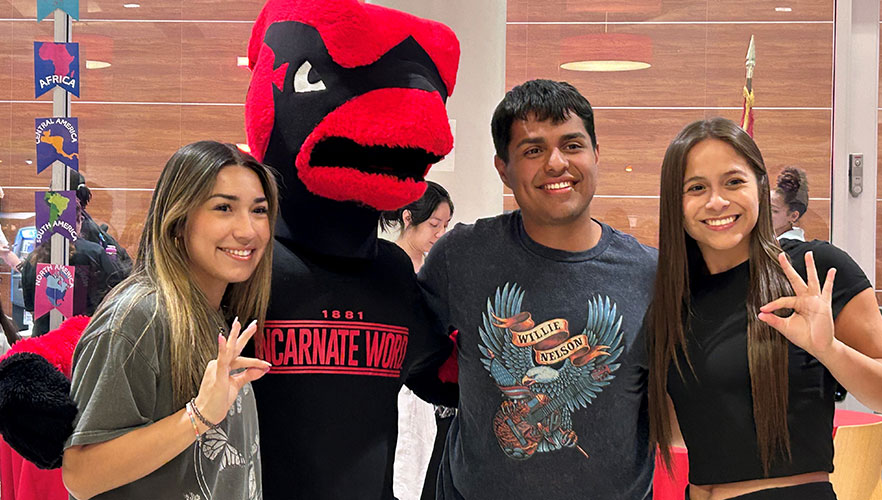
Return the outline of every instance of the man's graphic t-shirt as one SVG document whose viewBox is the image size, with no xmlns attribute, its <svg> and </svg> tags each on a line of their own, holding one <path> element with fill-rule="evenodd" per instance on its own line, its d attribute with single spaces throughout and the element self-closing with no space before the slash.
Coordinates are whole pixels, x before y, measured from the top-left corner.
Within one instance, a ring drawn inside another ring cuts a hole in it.
<svg viewBox="0 0 882 500">
<path fill-rule="evenodd" d="M 435 245 L 418 277 L 444 326 L 458 328 L 460 407 L 449 433 L 442 466 L 438 499 L 457 499 L 554 497 L 594 499 L 650 499 L 654 456 L 648 450 L 648 418 L 646 406 L 647 351 L 639 329 L 652 292 L 657 252 L 602 223 L 602 238 L 592 250 L 574 253 L 551 249 L 532 241 L 524 230 L 519 211 L 467 225 L 459 225 Z"/>
</svg>

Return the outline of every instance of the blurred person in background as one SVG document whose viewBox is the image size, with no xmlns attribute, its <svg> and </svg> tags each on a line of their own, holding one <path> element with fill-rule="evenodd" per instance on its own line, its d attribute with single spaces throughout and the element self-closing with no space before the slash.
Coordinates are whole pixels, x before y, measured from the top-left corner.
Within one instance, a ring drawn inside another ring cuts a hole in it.
<svg viewBox="0 0 882 500">
<path fill-rule="evenodd" d="M 799 168 L 790 166 L 783 169 L 777 178 L 775 189 L 771 192 L 771 207 L 773 228 L 778 239 L 789 239 L 801 241 L 805 241 L 805 234 L 803 229 L 794 225 L 799 221 L 806 211 L 809 200 L 807 176 L 805 171 Z"/>
<path fill-rule="evenodd" d="M 85 182 L 85 178 L 77 171 L 69 170 L 70 189 L 76 191 L 78 201 L 82 205 L 83 219 L 79 233 L 80 238 L 99 244 L 109 256 L 124 278 L 130 274 L 133 264 L 131 257 L 118 241 L 108 233 L 108 226 L 104 224 L 99 225 L 86 210 L 92 198 L 92 194 Z"/>
<path fill-rule="evenodd" d="M 112 259 L 101 245 L 80 237 L 69 247 L 69 265 L 75 266 L 74 307 L 73 314 L 91 316 L 107 293 L 127 276 Z M 35 287 L 37 264 L 50 262 L 51 243 L 47 240 L 36 248 L 17 267 L 22 276 L 21 283 L 25 310 L 34 313 Z M 35 319 L 31 336 L 41 336 L 49 331 L 49 313 Z M 84 217 L 84 212 L 78 198 L 76 226 L 79 233 Z"/>
<path fill-rule="evenodd" d="M 399 432 L 394 465 L 393 490 L 398 500 L 434 499 L 437 474 L 447 432 L 456 409 L 432 405 L 421 400 L 406 386 L 400 390 L 398 401 L 399 415 Z M 444 187 L 432 181 L 427 181 L 427 190 L 420 199 L 395 211 L 384 212 L 380 220 L 384 232 L 399 228 L 399 236 L 395 243 L 406 252 L 413 263 L 414 271 L 418 272 L 433 245 L 447 230 L 454 208 L 450 195 Z"/>
</svg>

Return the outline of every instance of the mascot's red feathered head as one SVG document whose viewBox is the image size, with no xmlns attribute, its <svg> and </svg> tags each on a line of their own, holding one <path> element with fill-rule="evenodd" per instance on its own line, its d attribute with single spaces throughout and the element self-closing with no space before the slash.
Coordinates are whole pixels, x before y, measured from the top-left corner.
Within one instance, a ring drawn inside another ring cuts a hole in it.
<svg viewBox="0 0 882 500">
<path fill-rule="evenodd" d="M 453 32 L 442 24 L 383 7 L 361 3 L 356 0 L 269 0 L 254 24 L 248 50 L 252 78 L 246 101 L 246 127 L 252 155 L 281 171 L 283 186 L 300 183 L 312 194 L 335 201 L 354 201 L 378 210 L 392 210 L 418 199 L 426 189 L 424 178 L 430 167 L 452 150 L 453 141 L 444 104 L 454 88 L 460 48 Z"/>
</svg>

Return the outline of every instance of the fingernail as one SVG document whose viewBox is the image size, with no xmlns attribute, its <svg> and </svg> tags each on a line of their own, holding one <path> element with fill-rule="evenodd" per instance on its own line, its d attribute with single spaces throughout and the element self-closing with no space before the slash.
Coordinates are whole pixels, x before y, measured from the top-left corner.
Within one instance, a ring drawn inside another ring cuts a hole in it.
<svg viewBox="0 0 882 500">
<path fill-rule="evenodd" d="M 247 328 L 250 328 L 256 325 L 257 324 L 257 320 L 255 319 L 249 324 Z"/>
<path fill-rule="evenodd" d="M 233 324 L 236 324 L 238 321 L 238 316 L 236 316 L 233 321 Z"/>
</svg>

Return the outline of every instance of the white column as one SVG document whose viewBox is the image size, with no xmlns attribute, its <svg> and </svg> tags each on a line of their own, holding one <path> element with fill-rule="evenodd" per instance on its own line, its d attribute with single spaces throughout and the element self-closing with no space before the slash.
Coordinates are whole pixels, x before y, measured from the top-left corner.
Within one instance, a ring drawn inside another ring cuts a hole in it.
<svg viewBox="0 0 882 500">
<path fill-rule="evenodd" d="M 875 286 L 876 236 L 878 86 L 879 82 L 879 22 L 880 0 L 837 0 L 836 4 L 834 68 L 832 175 L 831 192 L 832 202 L 831 239 L 833 244 L 846 251 L 860 266 Z M 854 197 L 849 191 L 849 154 L 863 153 L 863 191 Z M 869 411 L 849 395 L 841 407 L 865 411 Z"/>
<path fill-rule="evenodd" d="M 54 11 L 54 42 L 71 43 L 72 22 L 70 16 L 60 9 Z M 55 264 L 67 265 L 68 261 L 70 241 L 59 234 L 52 234 L 50 241 L 50 263 Z M 69 117 L 71 100 L 68 92 L 60 87 L 55 87 L 53 91 L 53 117 Z M 68 182 L 67 166 L 60 161 L 56 161 L 52 164 L 50 189 L 54 191 L 69 190 Z M 58 310 L 52 309 L 50 313 L 49 331 L 56 329 L 64 319 Z M 86 293 L 85 289 L 73 293 Z M 81 69 L 85 63 L 81 59 Z M 81 80 L 81 74 L 76 77 Z"/>
<path fill-rule="evenodd" d="M 428 178 L 439 183 L 449 190 L 455 205 L 454 221 L 472 222 L 476 219 L 501 213 L 503 204 L 502 184 L 493 166 L 494 150 L 490 133 L 490 120 L 495 107 L 505 94 L 505 80 L 506 0 L 370 0 L 366 3 L 382 5 L 446 24 L 455 32 L 460 42 L 461 55 L 456 87 L 448 102 L 448 113 L 455 125 L 454 150 L 450 158 L 431 169 Z"/>
</svg>

